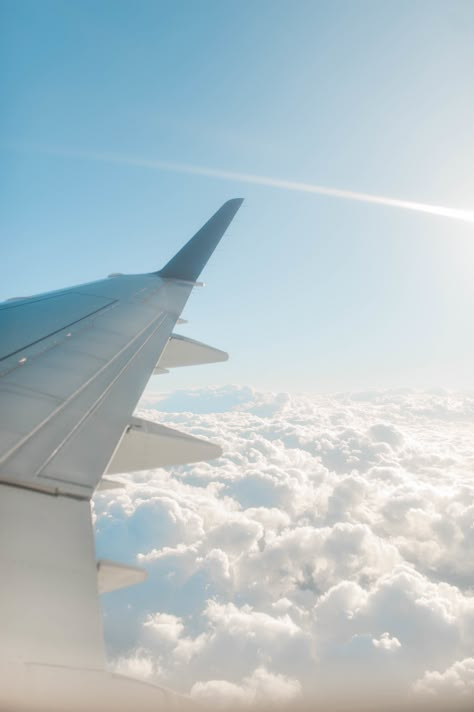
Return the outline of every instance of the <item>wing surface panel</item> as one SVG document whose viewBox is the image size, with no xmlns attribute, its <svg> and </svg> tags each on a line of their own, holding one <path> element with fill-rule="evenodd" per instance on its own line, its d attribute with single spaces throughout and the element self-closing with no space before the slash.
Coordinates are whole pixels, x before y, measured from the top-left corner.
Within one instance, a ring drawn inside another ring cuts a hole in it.
<svg viewBox="0 0 474 712">
<path fill-rule="evenodd" d="M 89 317 L 98 313 L 112 304 L 113 300 L 109 298 L 86 294 L 75 291 L 70 293 L 65 292 L 42 297 L 26 299 L 12 303 L 8 302 L 0 306 L 0 316 L 2 327 L 2 339 L 0 357 L 1 361 L 44 339 L 54 335 L 64 329 L 73 327 Z"/>
<path fill-rule="evenodd" d="M 65 490 L 70 483 L 75 491 L 91 494 L 98 482 L 168 339 L 178 316 L 191 290 L 191 286 L 162 281 L 157 275 L 140 277 L 123 277 L 96 283 L 95 290 L 101 298 L 104 294 L 110 307 L 85 318 L 73 328 L 66 313 L 63 320 L 68 325 L 52 337 L 47 335 L 39 349 L 37 340 L 18 354 L 3 361 L 4 371 L 0 381 L 1 440 L 0 473 L 8 480 Z M 35 316 L 36 302 L 29 304 L 25 302 L 21 306 L 25 323 L 30 305 Z M 29 405 L 27 418 L 24 412 Z"/>
</svg>

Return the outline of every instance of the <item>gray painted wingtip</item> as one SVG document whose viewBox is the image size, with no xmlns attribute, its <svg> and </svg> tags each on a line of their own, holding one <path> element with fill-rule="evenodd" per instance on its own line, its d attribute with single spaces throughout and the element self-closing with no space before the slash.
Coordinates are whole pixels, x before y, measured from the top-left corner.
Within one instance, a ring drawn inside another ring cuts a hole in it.
<svg viewBox="0 0 474 712">
<path fill-rule="evenodd" d="M 235 215 L 243 202 L 243 198 L 236 198 L 227 201 L 163 268 L 156 274 L 163 278 L 195 282 L 211 256 Z"/>
</svg>

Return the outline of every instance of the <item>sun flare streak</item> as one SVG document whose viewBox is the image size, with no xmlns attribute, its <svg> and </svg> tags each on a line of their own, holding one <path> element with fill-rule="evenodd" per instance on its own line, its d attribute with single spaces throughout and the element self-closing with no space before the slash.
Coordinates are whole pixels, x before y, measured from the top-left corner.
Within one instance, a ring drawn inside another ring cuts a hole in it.
<svg viewBox="0 0 474 712">
<path fill-rule="evenodd" d="M 297 181 L 293 181 L 266 176 L 237 172 L 209 167 L 158 160 L 153 160 L 121 154 L 86 151 L 55 147 L 36 147 L 14 146 L 23 150 L 32 150 L 36 152 L 97 162 L 146 168 L 183 174 L 202 176 L 240 183 L 264 186 L 297 192 L 326 196 L 408 210 L 438 216 L 470 223 L 474 223 L 474 210 L 469 210 L 407 200 Z"/>
</svg>

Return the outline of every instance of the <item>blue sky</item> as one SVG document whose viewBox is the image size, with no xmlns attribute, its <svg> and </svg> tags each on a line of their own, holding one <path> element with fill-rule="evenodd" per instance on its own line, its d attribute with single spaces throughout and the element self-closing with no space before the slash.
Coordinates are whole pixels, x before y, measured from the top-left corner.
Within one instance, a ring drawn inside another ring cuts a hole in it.
<svg viewBox="0 0 474 712">
<path fill-rule="evenodd" d="M 154 382 L 156 389 L 229 382 L 287 391 L 318 391 L 412 386 L 473 388 L 474 226 L 468 223 L 374 205 L 115 162 L 60 155 L 60 149 L 186 163 L 473 210 L 474 94 L 472 87 L 474 6 L 469 2 L 132 2 L 2 2 L 1 200 L 0 225 L 3 246 L 0 298 L 33 293 L 103 277 L 113 271 L 136 272 L 159 268 L 226 198 L 244 196 L 244 205 L 204 275 L 207 287 L 194 293 L 184 315 L 191 321 L 182 332 L 230 351 L 231 362 L 177 373 Z"/>
</svg>

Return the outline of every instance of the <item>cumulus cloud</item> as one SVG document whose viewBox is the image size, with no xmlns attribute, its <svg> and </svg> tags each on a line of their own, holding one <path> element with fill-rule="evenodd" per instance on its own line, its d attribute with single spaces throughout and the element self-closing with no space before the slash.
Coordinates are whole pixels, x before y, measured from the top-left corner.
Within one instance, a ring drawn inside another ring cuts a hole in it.
<svg viewBox="0 0 474 712">
<path fill-rule="evenodd" d="M 298 681 L 284 676 L 270 673 L 264 668 L 257 668 L 252 675 L 245 677 L 239 685 L 222 680 L 212 680 L 205 682 L 198 682 L 191 688 L 191 697 L 195 700 L 223 709 L 236 706 L 247 707 L 261 703 L 274 706 L 284 706 L 301 698 L 301 687 Z"/>
<path fill-rule="evenodd" d="M 414 686 L 415 692 L 422 696 L 449 698 L 464 697 L 474 697 L 474 658 L 471 657 L 455 663 L 443 672 L 433 671 L 429 671 L 424 674 L 423 678 L 416 682 Z"/>
<path fill-rule="evenodd" d="M 473 693 L 474 591 L 474 398 L 447 392 L 421 393 L 406 391 L 311 397 L 263 393 L 231 386 L 174 393 L 165 397 L 147 393 L 138 415 L 220 443 L 225 455 L 213 462 L 124 475 L 125 489 L 99 493 L 94 500 L 98 555 L 145 566 L 149 580 L 140 586 L 104 595 L 105 630 L 113 667 L 176 688 L 207 704 L 252 706 L 263 701 L 337 697 L 392 691 L 409 695 Z"/>
</svg>

